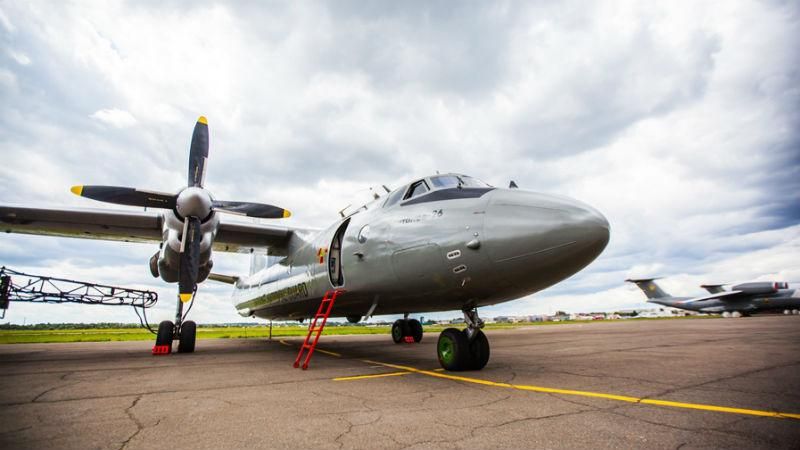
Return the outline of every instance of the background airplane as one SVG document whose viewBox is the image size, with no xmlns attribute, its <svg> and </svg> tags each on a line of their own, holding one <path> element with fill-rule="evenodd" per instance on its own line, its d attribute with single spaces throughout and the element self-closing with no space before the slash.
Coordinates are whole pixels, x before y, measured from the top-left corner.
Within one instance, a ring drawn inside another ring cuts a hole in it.
<svg viewBox="0 0 800 450">
<path fill-rule="evenodd" d="M 169 346 L 177 339 L 179 352 L 192 352 L 195 347 L 195 322 L 184 319 L 183 304 L 193 298 L 198 283 L 209 277 L 234 284 L 233 302 L 240 315 L 272 319 L 303 319 L 313 316 L 327 290 L 346 289 L 346 294 L 338 298 L 331 315 L 355 322 L 366 316 L 382 314 L 405 314 L 391 329 L 395 343 L 408 336 L 419 342 L 423 332 L 420 322 L 407 317 L 412 312 L 462 310 L 466 324 L 466 330 L 446 329 L 440 334 L 436 353 L 443 368 L 450 370 L 475 370 L 483 368 L 489 359 L 489 344 L 476 308 L 516 299 L 547 288 L 581 270 L 601 253 L 609 241 L 609 224 L 602 214 L 587 205 L 565 197 L 540 194 L 517 189 L 495 188 L 467 175 L 447 174 L 419 178 L 377 199 L 321 231 L 268 224 L 248 224 L 224 221 L 217 213 L 229 213 L 261 218 L 286 218 L 291 213 L 276 206 L 245 202 L 217 201 L 203 186 L 207 165 L 209 138 L 206 118 L 200 117 L 195 126 L 189 153 L 188 186 L 176 194 L 107 186 L 75 186 L 72 190 L 75 194 L 104 202 L 150 208 L 158 211 L 132 212 L 109 210 L 50 209 L 0 205 L 0 219 L 6 232 L 159 243 L 159 251 L 149 260 L 152 275 L 180 285 L 175 320 L 160 322 L 156 346 Z M 241 276 L 211 274 L 212 250 L 251 253 L 251 273 Z M 276 263 L 266 266 L 265 250 L 273 257 Z"/>
<path fill-rule="evenodd" d="M 748 282 L 732 286 L 730 291 L 724 290 L 723 285 L 702 285 L 711 295 L 699 297 L 672 297 L 654 282 L 655 278 L 645 278 L 643 279 L 628 279 L 624 281 L 635 283 L 645 294 L 649 302 L 680 309 L 708 313 L 719 313 L 724 317 L 740 317 L 763 311 L 782 311 L 786 314 L 800 314 L 800 290 L 790 289 L 787 282 Z"/>
</svg>

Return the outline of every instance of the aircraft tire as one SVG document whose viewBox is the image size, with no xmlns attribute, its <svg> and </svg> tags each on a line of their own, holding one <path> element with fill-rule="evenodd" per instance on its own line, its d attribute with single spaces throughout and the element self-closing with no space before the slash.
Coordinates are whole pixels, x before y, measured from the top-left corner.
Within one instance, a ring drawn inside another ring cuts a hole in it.
<svg viewBox="0 0 800 450">
<path fill-rule="evenodd" d="M 156 342 L 156 346 L 160 346 L 165 345 L 171 346 L 172 344 L 174 332 L 174 324 L 170 321 L 167 320 L 160 322 L 157 335 Z"/>
<path fill-rule="evenodd" d="M 409 332 L 409 335 L 413 337 L 415 343 L 420 342 L 423 336 L 423 329 L 422 325 L 418 320 L 414 319 L 409 319 L 407 324 Z"/>
<path fill-rule="evenodd" d="M 451 371 L 457 371 L 468 370 L 470 366 L 469 361 L 469 343 L 465 333 L 460 330 L 453 328 L 448 328 L 441 332 L 437 344 L 437 357 L 441 366 L 446 370 Z"/>
<path fill-rule="evenodd" d="M 474 339 L 470 342 L 468 347 L 469 359 L 469 370 L 482 370 L 488 362 L 490 355 L 490 347 L 487 336 L 479 329 Z M 467 335 L 466 330 L 464 331 L 465 339 Z"/>
<path fill-rule="evenodd" d="M 406 335 L 405 331 L 407 327 L 405 325 L 403 320 L 399 319 L 394 322 L 392 326 L 391 333 L 393 341 L 397 344 L 401 343 Z"/>
<path fill-rule="evenodd" d="M 178 349 L 178 353 L 190 353 L 194 352 L 195 348 L 196 334 L 196 323 L 193 321 L 186 321 L 182 323 L 180 335 Z"/>
</svg>

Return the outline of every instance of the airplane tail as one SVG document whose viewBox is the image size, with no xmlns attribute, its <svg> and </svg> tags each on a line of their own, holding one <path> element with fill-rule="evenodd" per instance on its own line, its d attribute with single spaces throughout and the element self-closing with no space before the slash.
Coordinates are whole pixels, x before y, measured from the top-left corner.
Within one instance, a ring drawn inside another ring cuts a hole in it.
<svg viewBox="0 0 800 450">
<path fill-rule="evenodd" d="M 627 279 L 624 281 L 634 283 L 644 292 L 648 299 L 655 299 L 672 297 L 668 294 L 655 283 L 655 278 L 648 278 L 646 279 Z"/>
<path fill-rule="evenodd" d="M 722 284 L 705 284 L 700 286 L 702 288 L 706 289 L 709 293 L 714 294 L 718 293 L 723 292 L 725 291 Z"/>
</svg>

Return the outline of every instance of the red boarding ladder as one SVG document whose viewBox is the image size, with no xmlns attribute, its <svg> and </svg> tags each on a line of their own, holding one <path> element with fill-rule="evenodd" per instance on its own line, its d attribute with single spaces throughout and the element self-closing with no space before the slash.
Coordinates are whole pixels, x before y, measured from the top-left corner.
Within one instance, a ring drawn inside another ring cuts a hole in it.
<svg viewBox="0 0 800 450">
<path fill-rule="evenodd" d="M 310 323 L 307 335 L 301 347 L 297 357 L 293 365 L 294 368 L 298 368 L 304 352 L 307 348 L 308 352 L 302 365 L 302 369 L 306 370 L 316 347 L 318 341 L 326 323 L 337 295 L 346 291 L 337 289 L 332 291 L 327 291 L 324 296 L 320 304 L 317 312 L 313 319 Z M 321 325 L 317 326 L 318 319 L 322 319 Z M 311 340 L 312 334 L 315 334 L 312 343 Z"/>
</svg>

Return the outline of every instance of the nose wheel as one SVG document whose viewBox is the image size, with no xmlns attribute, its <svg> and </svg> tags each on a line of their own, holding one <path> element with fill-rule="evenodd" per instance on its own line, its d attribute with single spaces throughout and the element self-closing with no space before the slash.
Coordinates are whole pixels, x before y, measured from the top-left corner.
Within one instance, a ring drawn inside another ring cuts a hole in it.
<svg viewBox="0 0 800 450">
<path fill-rule="evenodd" d="M 487 364 L 490 356 L 490 348 L 488 339 L 481 329 L 484 325 L 483 321 L 479 318 L 476 309 L 463 311 L 467 327 L 464 331 L 453 328 L 445 329 L 440 335 L 437 344 L 437 356 L 441 366 L 446 370 L 451 371 L 480 370 Z"/>
</svg>

